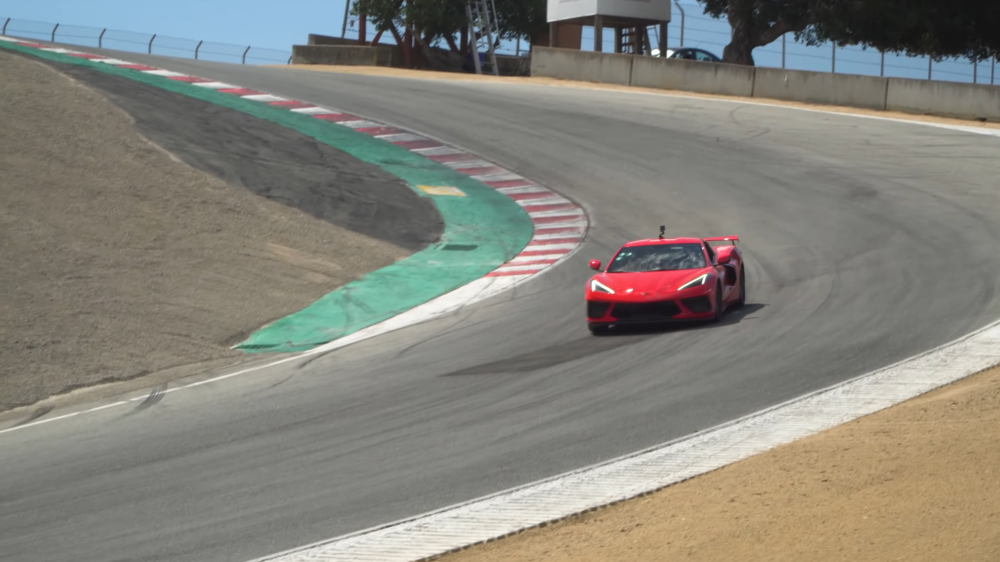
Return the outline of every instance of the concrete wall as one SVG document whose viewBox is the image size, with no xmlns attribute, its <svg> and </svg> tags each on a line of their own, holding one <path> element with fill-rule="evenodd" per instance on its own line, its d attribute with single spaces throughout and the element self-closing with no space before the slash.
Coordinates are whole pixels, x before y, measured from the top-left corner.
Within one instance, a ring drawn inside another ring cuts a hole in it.
<svg viewBox="0 0 1000 562">
<path fill-rule="evenodd" d="M 633 56 L 628 55 L 587 52 L 565 49 L 546 48 L 535 46 L 532 53 L 530 67 L 532 76 L 543 76 L 561 79 L 576 80 L 623 85 L 630 85 L 631 79 Z"/>
<path fill-rule="evenodd" d="M 366 46 L 359 43 L 357 39 L 352 39 L 321 35 L 317 34 L 309 34 L 308 37 L 307 45 L 357 46 Z M 384 41 L 380 41 L 376 46 L 383 46 L 393 48 L 399 48 L 395 43 L 388 43 Z"/>
<path fill-rule="evenodd" d="M 496 57 L 499 74 L 507 76 L 528 76 L 530 73 L 530 56 L 517 56 L 501 55 L 497 54 Z"/>
<path fill-rule="evenodd" d="M 351 39 L 315 34 L 309 34 L 307 45 L 324 45 L 345 46 L 349 45 L 360 46 L 357 39 Z"/>
<path fill-rule="evenodd" d="M 968 119 L 983 119 L 993 121 L 1000 121 L 1000 87 L 994 86 L 893 78 L 888 80 L 888 92 L 886 106 L 887 110 L 914 113 L 922 113 Z"/>
<path fill-rule="evenodd" d="M 347 66 L 401 66 L 402 58 L 397 49 L 392 47 L 382 46 L 373 47 L 352 45 L 348 46 L 318 45 L 294 45 L 292 51 L 292 64 L 342 65 Z"/>
<path fill-rule="evenodd" d="M 994 121 L 1000 121 L 1000 87 L 935 81 L 914 80 L 753 67 L 680 60 L 666 60 L 650 57 L 588 52 L 533 46 L 530 75 L 536 76 L 653 88 L 791 101 Z"/>
<path fill-rule="evenodd" d="M 759 67 L 755 70 L 753 97 L 874 109 L 884 109 L 886 100 L 887 78 L 806 71 L 796 71 Z"/>
<path fill-rule="evenodd" d="M 634 56 L 632 64 L 631 86 L 676 90 L 748 97 L 752 96 L 754 87 L 754 68 L 727 64 L 707 64 L 703 62 L 687 60 L 658 58 L 647 56 Z"/>
</svg>

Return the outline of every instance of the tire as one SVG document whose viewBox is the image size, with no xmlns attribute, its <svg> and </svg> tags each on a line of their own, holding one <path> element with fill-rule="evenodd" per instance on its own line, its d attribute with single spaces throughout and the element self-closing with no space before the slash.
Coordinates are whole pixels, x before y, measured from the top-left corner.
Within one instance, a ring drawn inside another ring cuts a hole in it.
<svg viewBox="0 0 1000 562">
<path fill-rule="evenodd" d="M 591 333 L 596 336 L 601 336 L 606 335 L 609 331 L 609 326 L 605 324 L 588 324 L 588 327 Z"/>
<path fill-rule="evenodd" d="M 715 323 L 720 322 L 722 318 L 722 309 L 723 305 L 722 300 L 722 287 L 721 282 L 717 284 L 715 299 L 715 312 L 711 322 Z"/>
<path fill-rule="evenodd" d="M 742 308 L 746 303 L 746 283 L 745 270 L 742 266 L 740 269 L 740 274 L 739 299 L 736 304 L 737 308 Z"/>
</svg>

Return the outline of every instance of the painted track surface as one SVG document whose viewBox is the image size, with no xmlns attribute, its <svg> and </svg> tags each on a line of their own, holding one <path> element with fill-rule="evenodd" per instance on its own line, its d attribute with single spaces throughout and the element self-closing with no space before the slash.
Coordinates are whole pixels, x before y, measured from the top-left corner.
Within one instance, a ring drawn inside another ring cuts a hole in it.
<svg viewBox="0 0 1000 562">
<path fill-rule="evenodd" d="M 995 160 L 1000 140 L 912 125 L 724 103 L 563 89 L 403 80 L 150 59 L 156 64 L 392 121 L 480 152 L 587 205 L 593 222 L 585 248 L 573 260 L 514 291 L 418 327 L 377 338 L 310 361 L 169 395 L 153 406 L 129 413 L 108 411 L 1 435 L 0 550 L 12 560 L 100 559 L 105 560 L 243 560 L 433 509 L 666 441 L 873 369 L 961 335 L 1000 316 L 994 285 L 999 271 Z M 593 339 L 583 324 L 580 298 L 590 256 L 605 260 L 623 239 L 655 234 L 659 223 L 678 233 L 741 235 L 749 258 L 751 307 L 717 327 Z"/>
</svg>

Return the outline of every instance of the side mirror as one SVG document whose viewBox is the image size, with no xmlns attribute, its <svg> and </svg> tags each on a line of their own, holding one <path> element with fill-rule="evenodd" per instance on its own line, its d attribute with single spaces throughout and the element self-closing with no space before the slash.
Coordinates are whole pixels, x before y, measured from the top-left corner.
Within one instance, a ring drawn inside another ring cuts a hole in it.
<svg viewBox="0 0 1000 562">
<path fill-rule="evenodd" d="M 717 263 L 720 265 L 724 265 L 730 263 L 732 257 L 728 254 L 720 256 L 717 259 Z"/>
<path fill-rule="evenodd" d="M 600 270 L 601 265 L 601 261 L 599 260 L 590 260 L 589 265 L 591 269 L 596 270 Z"/>
</svg>

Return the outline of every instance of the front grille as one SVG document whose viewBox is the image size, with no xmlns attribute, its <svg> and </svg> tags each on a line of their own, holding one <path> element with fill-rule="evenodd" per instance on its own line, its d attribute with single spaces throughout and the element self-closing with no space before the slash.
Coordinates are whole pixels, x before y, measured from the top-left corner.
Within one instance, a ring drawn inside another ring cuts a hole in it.
<svg viewBox="0 0 1000 562">
<path fill-rule="evenodd" d="M 604 302 L 597 302 L 587 301 L 587 316 L 592 319 L 601 318 L 605 316 L 611 304 Z"/>
<path fill-rule="evenodd" d="M 682 300 L 684 306 L 694 313 L 701 313 L 710 312 L 712 309 L 711 302 L 708 296 L 702 296 Z"/>
<path fill-rule="evenodd" d="M 638 303 L 616 303 L 611 314 L 618 319 L 647 319 L 670 318 L 680 313 L 681 311 L 678 305 L 673 301 L 656 301 L 658 302 Z"/>
</svg>

